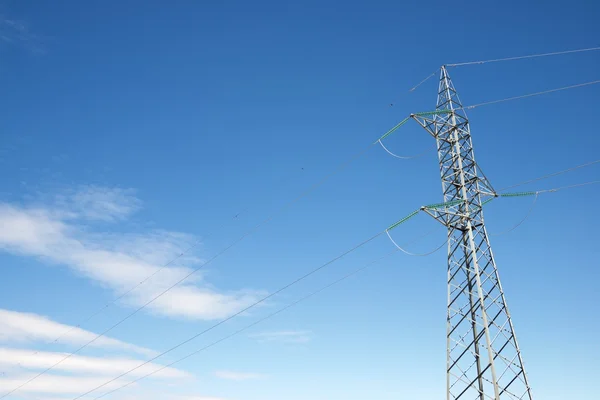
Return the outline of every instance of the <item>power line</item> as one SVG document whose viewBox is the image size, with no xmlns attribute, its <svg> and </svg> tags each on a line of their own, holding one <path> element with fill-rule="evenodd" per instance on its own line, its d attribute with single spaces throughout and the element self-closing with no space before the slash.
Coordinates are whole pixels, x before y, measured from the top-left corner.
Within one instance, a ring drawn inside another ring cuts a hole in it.
<svg viewBox="0 0 600 400">
<path fill-rule="evenodd" d="M 118 301 L 151 279 L 160 272 L 192 250 L 205 240 L 214 234 L 210 234 L 205 236 L 200 240 L 195 241 L 192 245 L 185 249 L 179 254 L 165 264 L 161 266 L 141 281 L 111 301 L 107 303 L 101 308 L 96 311 L 77 324 L 71 327 L 52 340 L 45 343 L 53 344 L 58 342 L 62 338 L 67 335 L 75 329 L 80 328 L 96 316 L 100 314 L 110 306 Z M 239 216 L 247 211 L 249 207 L 246 207 L 234 215 L 230 220 L 236 220 Z M 291 176 L 287 175 L 277 182 L 275 186 L 278 186 Z M 215 230 L 220 230 L 230 222 L 229 219 Z M 41 350 L 37 350 L 28 356 L 29 358 L 40 353 Z M 17 367 L 23 364 L 22 362 L 17 364 Z"/>
<path fill-rule="evenodd" d="M 191 357 L 239 334 L 267 320 L 308 299 L 357 274 L 386 258 L 394 254 L 399 249 L 395 249 L 385 255 L 374 260 L 363 266 L 322 287 L 319 289 L 310 293 L 274 312 L 226 336 L 213 342 L 208 345 L 162 367 L 158 369 L 127 383 L 120 387 L 116 388 L 93 399 L 96 400 L 106 396 L 159 372 Z M 416 242 L 434 232 L 430 231 L 425 234 L 408 243 L 409 244 Z M 134 368 L 126 373 L 127 374 L 134 371 Z M 96 391 L 98 388 L 91 391 Z"/>
<path fill-rule="evenodd" d="M 195 351 L 187 355 L 161 367 L 151 372 L 99 396 L 93 399 L 96 400 L 104 397 L 146 378 L 202 352 L 251 328 L 271 318 L 320 293 L 353 276 L 399 251 L 395 249 L 379 258 L 361 267 L 324 286 L 319 289 L 308 294 L 254 322 Z"/>
<path fill-rule="evenodd" d="M 555 52 L 534 54 L 529 55 L 485 60 L 466 62 L 447 64 L 445 64 L 445 67 L 458 67 L 472 65 L 478 65 L 490 63 L 536 58 L 553 56 L 577 53 L 595 51 L 600 50 L 600 46 L 588 48 L 571 50 Z M 418 88 L 425 83 L 430 79 L 436 75 L 440 70 L 439 68 L 429 75 L 408 91 L 410 93 L 414 92 Z"/>
<path fill-rule="evenodd" d="M 2 399 L 18 390 L 62 363 L 114 329 L 132 317 L 172 289 L 209 264 L 258 230 L 273 219 L 280 213 L 311 193 L 326 182 L 332 177 L 345 169 L 353 162 L 364 154 L 374 143 L 368 146 L 343 162 L 335 169 L 299 195 L 291 200 L 285 203 L 268 217 L 260 222 L 227 246 L 207 261 L 202 264 L 173 284 L 142 305 L 90 340 L 49 367 L 42 371 L 14 389 L 6 393 L 0 397 Z"/>
<path fill-rule="evenodd" d="M 532 93 L 524 95 L 495 100 L 481 103 L 464 107 L 461 109 L 468 110 L 487 105 L 495 104 L 503 102 L 511 101 L 525 98 L 532 97 L 555 92 L 592 85 L 600 83 L 600 80 L 583 83 L 549 90 L 538 92 Z"/>
<path fill-rule="evenodd" d="M 415 91 L 415 90 L 437 74 L 440 69 L 439 68 L 429 75 L 419 83 L 415 86 L 408 91 L 411 92 Z"/>
<path fill-rule="evenodd" d="M 421 211 L 445 209 L 449 207 L 457 206 L 463 203 L 463 200 L 453 200 L 448 202 L 432 204 L 424 206 L 414 211 L 387 228 L 385 231 L 389 239 L 397 249 L 410 256 L 428 256 L 440 250 L 449 240 L 444 241 L 441 246 L 427 253 L 420 254 L 409 252 L 397 244 L 390 234 L 390 231 L 402 224 L 417 216 Z M 586 182 L 549 189 L 525 192 L 501 193 L 496 194 L 496 196 L 491 197 L 481 203 L 481 206 L 486 205 L 497 197 L 516 197 L 535 196 L 534 202 L 526 216 L 515 226 L 509 230 L 504 232 L 491 235 L 500 235 L 510 232 L 520 226 L 531 214 L 537 202 L 539 194 L 548 193 L 553 193 L 562 190 L 586 186 L 594 184 L 600 184 L 600 180 Z"/>
<path fill-rule="evenodd" d="M 382 231 L 361 242 L 353 247 L 323 264 L 264 297 L 243 309 L 220 321 L 174 346 L 151 358 L 143 363 L 100 385 L 74 398 L 73 400 L 79 399 L 134 371 L 148 364 L 197 338 L 240 315 L 269 299 L 282 292 L 292 286 L 309 277 L 333 263 L 372 241 L 382 235 L 385 231 Z"/>
<path fill-rule="evenodd" d="M 365 245 L 383 234 L 414 217 L 420 210 L 416 210 L 387 229 L 377 234 L 362 242 L 334 258 L 259 300 L 244 309 L 217 323 L 203 331 L 174 346 L 128 371 L 77 397 L 72 400 L 77 400 L 84 396 L 91 393 L 152 362 L 166 354 L 182 346 L 258 305 L 305 279 L 345 256 Z M 174 364 L 190 357 L 231 337 L 236 335 L 265 320 L 274 316 L 290 307 L 352 275 L 378 261 L 378 259 L 368 265 L 313 293 L 273 313 L 268 316 L 209 345 L 176 361 L 166 365 L 156 370 L 112 391 L 106 393 L 96 398 L 97 399 L 125 387 L 146 377 L 154 374 Z M 555 192 L 565 189 L 600 183 L 600 180 L 538 191 L 530 193 L 537 195 L 546 192 Z M 507 197 L 528 195 L 528 193 L 511 193 L 502 195 L 502 197 Z M 451 202 L 432 205 L 426 207 L 439 207 L 451 205 L 455 205 L 456 202 Z M 4 397 L 14 392 L 29 382 L 24 383 L 24 384 L 1 397 Z M 394 252 L 398 250 L 405 251 L 394 242 L 396 248 Z M 433 253 L 443 246 L 448 241 L 445 241 L 440 247 L 426 255 Z M 38 375 L 38 376 L 48 371 L 54 367 L 50 367 Z M 406 253 L 412 255 L 412 253 Z"/>
<path fill-rule="evenodd" d="M 448 280 L 446 393 L 448 398 L 462 399 L 487 396 L 498 399 L 504 394 L 521 399 L 532 399 L 531 389 L 512 321 L 498 275 L 498 271 L 485 225 L 483 214 L 483 206 L 495 197 L 522 196 L 526 194 L 520 193 L 499 195 L 485 177 L 479 172 L 473 149 L 468 117 L 463 110 L 470 107 L 463 107 L 446 67 L 442 65 L 436 108 L 437 114 L 428 113 L 434 117 L 411 115 L 438 143 L 438 155 L 444 199 L 445 203 L 421 208 L 447 228 L 448 240 Z M 547 91 L 476 105 L 469 108 L 551 92 Z M 568 187 L 575 187 L 595 183 L 589 182 Z M 536 196 L 542 191 L 531 193 Z M 466 271 L 467 278 L 461 273 Z M 483 196 L 490 196 L 484 201 Z M 441 112 L 447 115 L 440 117 Z"/>
<path fill-rule="evenodd" d="M 547 193 L 553 193 L 562 190 L 586 186 L 600 183 L 600 179 L 595 181 L 592 181 L 576 184 L 550 189 L 541 190 L 530 192 L 501 194 L 500 197 L 511 197 L 528 196 L 532 195 L 535 196 L 534 200 L 524 218 L 513 227 L 505 231 L 498 233 L 490 233 L 490 236 L 499 236 L 511 232 L 516 229 L 524 223 L 531 215 L 537 203 L 538 198 L 540 194 Z M 492 200 L 493 198 L 489 199 Z"/>
<path fill-rule="evenodd" d="M 536 193 L 557 192 L 561 190 L 591 185 L 600 183 L 600 180 L 594 180 L 596 181 L 591 181 L 582 183 L 565 186 L 551 189 L 541 190 L 537 191 Z"/>
<path fill-rule="evenodd" d="M 538 92 L 495 100 L 480 103 L 467 106 L 458 107 L 451 110 L 440 110 L 416 113 L 411 114 L 400 122 L 378 139 L 375 143 L 379 143 L 383 146 L 381 141 L 399 129 L 403 125 L 408 122 L 408 120 L 417 116 L 431 115 L 450 114 L 453 112 L 460 110 L 469 110 L 484 106 L 496 104 L 520 99 L 542 95 L 586 86 L 594 85 L 600 83 L 600 80 L 596 80 L 579 84 L 556 88 Z M 399 157 L 389 152 L 384 146 L 384 150 L 396 157 Z"/>
<path fill-rule="evenodd" d="M 585 52 L 595 51 L 600 50 L 600 46 L 596 47 L 571 50 L 555 52 L 534 54 L 522 56 L 510 57 L 484 60 L 467 62 L 448 64 L 444 65 L 447 67 L 457 67 L 471 65 L 478 65 L 490 63 L 519 60 L 526 59 L 561 55 Z M 413 92 L 422 85 L 437 74 L 440 69 L 438 68 L 415 86 L 410 89 L 409 92 Z"/>
<path fill-rule="evenodd" d="M 598 159 L 593 161 L 582 164 L 563 170 L 549 174 L 536 178 L 512 185 L 499 190 L 499 192 L 503 192 L 503 191 L 527 184 L 546 179 L 566 173 L 574 171 L 578 169 L 593 165 L 599 163 L 600 163 L 600 159 Z"/>
<path fill-rule="evenodd" d="M 410 156 L 404 156 L 398 155 L 392 152 L 385 146 L 381 140 L 377 141 L 386 152 L 392 156 L 399 159 L 409 160 L 410 159 L 415 159 L 420 157 L 430 151 L 426 150 L 416 155 Z"/>
<path fill-rule="evenodd" d="M 98 335 L 83 345 L 73 352 L 68 354 L 56 363 L 33 377 L 18 387 L 0 397 L 2 399 L 31 382 L 52 369 L 80 351 L 136 314 L 204 267 L 252 234 L 265 224 L 269 222 L 279 213 L 288 208 L 323 184 L 330 178 L 344 169 L 350 164 L 365 153 L 369 149 L 370 145 L 346 161 L 342 163 L 334 170 L 308 189 L 295 198 L 285 204 L 264 220 L 259 223 L 222 250 L 210 259 L 198 267 L 150 300 Z M 600 80 L 582 84 L 539 92 L 531 94 L 504 99 L 487 102 L 465 107 L 463 109 L 471 109 L 482 106 L 492 104 L 524 98 L 584 86 L 600 83 Z M 157 273 L 156 272 L 150 276 L 121 296 L 116 301 L 123 296 L 138 287 Z M 184 252 L 168 263 L 164 268 L 186 253 Z M 101 310 L 89 318 L 91 318 L 101 312 Z M 196 246 L 197 244 L 190 247 L 187 251 Z"/>
<path fill-rule="evenodd" d="M 96 400 L 106 396 L 159 372 L 191 357 L 239 334 L 263 322 L 312 297 L 353 276 L 386 258 L 394 254 L 399 249 L 395 249 L 383 256 L 370 262 L 362 267 L 355 270 L 328 284 L 315 291 L 312 292 L 274 312 L 236 331 L 222 338 L 215 341 L 204 347 L 189 354 L 158 369 L 127 383 L 120 387 L 116 388 L 93 399 Z M 434 232 L 430 231 L 425 234 L 408 243 L 409 244 L 416 242 Z M 127 374 L 135 370 L 134 368 L 126 373 Z M 90 393 L 85 393 L 83 396 Z M 95 391 L 98 388 L 91 391 Z M 140 368 L 141 366 L 135 367 Z"/>
<path fill-rule="evenodd" d="M 595 51 L 600 50 L 600 47 L 591 47 L 593 48 L 588 48 L 555 52 L 535 54 L 522 56 L 510 57 L 477 61 L 466 62 L 450 64 L 446 64 L 447 67 L 455 67 L 471 65 L 480 64 L 509 61 L 525 59 L 552 56 L 568 54 L 584 52 Z"/>
<path fill-rule="evenodd" d="M 423 257 L 431 255 L 437 252 L 438 251 L 448 243 L 447 239 L 439 246 L 432 250 L 425 253 L 415 253 L 409 252 L 397 244 L 397 242 L 393 239 L 388 230 L 386 230 L 386 233 L 389 239 L 396 248 L 406 254 L 410 256 L 414 256 Z"/>
<path fill-rule="evenodd" d="M 498 236 L 503 235 L 509 233 L 513 231 L 523 224 L 529 217 L 532 213 L 537 203 L 538 198 L 540 193 L 536 193 L 535 196 L 534 200 L 529 209 L 529 210 L 523 219 L 511 228 L 507 230 L 497 233 L 490 233 L 490 236 Z"/>
<path fill-rule="evenodd" d="M 210 234 L 203 237 L 202 240 L 198 240 L 173 258 L 165 264 L 161 266 L 141 281 L 114 299 L 112 300 L 77 324 L 70 327 L 53 340 L 45 342 L 49 344 L 54 344 L 74 330 L 81 327 L 95 317 L 103 312 L 109 307 L 151 279 L 156 275 L 189 252 L 195 248 L 201 243 L 214 234 Z M 231 220 L 236 220 L 241 215 L 247 211 L 249 207 L 246 207 L 234 214 Z M 286 174 L 275 185 L 276 188 L 283 182 L 287 180 L 291 174 Z M 227 225 L 230 221 L 228 220 L 218 227 L 215 231 L 220 230 Z M 29 357 L 39 354 L 41 350 L 37 350 L 28 356 Z M 18 366 L 22 365 L 22 361 L 16 365 Z M 23 335 L 31 337 L 30 335 Z"/>
</svg>

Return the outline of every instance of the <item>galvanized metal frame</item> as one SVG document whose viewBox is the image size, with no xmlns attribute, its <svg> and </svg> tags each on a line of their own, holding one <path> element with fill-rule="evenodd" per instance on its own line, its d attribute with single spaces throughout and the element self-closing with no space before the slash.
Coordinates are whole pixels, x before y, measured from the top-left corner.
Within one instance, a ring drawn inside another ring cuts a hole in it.
<svg viewBox="0 0 600 400">
<path fill-rule="evenodd" d="M 531 391 L 518 344 L 484 223 L 482 206 L 486 199 L 497 194 L 475 161 L 468 119 L 446 68 L 442 66 L 436 111 L 446 111 L 428 115 L 411 115 L 422 127 L 436 139 L 444 200 L 444 207 L 425 208 L 423 210 L 447 227 L 448 237 L 447 384 L 447 400 L 467 399 L 480 400 L 489 399 L 532 400 Z"/>
</svg>

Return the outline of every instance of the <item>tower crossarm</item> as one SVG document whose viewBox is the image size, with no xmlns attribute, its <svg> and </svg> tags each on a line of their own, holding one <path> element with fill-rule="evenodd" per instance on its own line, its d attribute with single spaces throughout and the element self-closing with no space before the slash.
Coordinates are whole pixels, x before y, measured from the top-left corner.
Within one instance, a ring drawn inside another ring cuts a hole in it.
<svg viewBox="0 0 600 400">
<path fill-rule="evenodd" d="M 442 179 L 449 183 L 457 183 L 456 177 L 461 172 L 465 174 L 465 184 L 478 186 L 477 193 L 481 195 L 496 196 L 495 190 L 474 160 L 473 152 L 469 129 L 469 122 L 462 108 L 457 110 L 446 110 L 437 114 L 423 113 L 409 115 L 437 141 L 440 158 L 440 166 L 442 170 Z M 462 170 L 458 168 L 457 163 L 458 156 L 462 159 Z M 444 192 L 445 200 L 448 193 Z"/>
</svg>

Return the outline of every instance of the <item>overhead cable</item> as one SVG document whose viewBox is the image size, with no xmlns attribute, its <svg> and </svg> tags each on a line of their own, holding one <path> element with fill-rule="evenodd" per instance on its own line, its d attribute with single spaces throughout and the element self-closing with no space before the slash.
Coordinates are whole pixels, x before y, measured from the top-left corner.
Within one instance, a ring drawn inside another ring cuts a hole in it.
<svg viewBox="0 0 600 400">
<path fill-rule="evenodd" d="M 285 203 L 268 217 L 260 222 L 231 243 L 205 262 L 146 302 L 114 324 L 97 335 L 74 351 L 65 355 L 64 357 L 49 367 L 35 375 L 17 387 L 2 395 L 0 400 L 20 389 L 51 370 L 99 339 L 148 306 L 206 266 L 251 235 L 273 219 L 280 213 L 294 204 L 315 190 L 322 185 L 332 177 L 343 170 L 360 157 L 370 148 L 371 144 L 345 161 L 338 165 L 338 167 L 293 199 Z"/>
<path fill-rule="evenodd" d="M 397 249 L 395 249 L 385 255 L 367 264 L 316 290 L 296 300 L 258 320 L 201 348 L 159 368 L 149 373 L 139 377 L 123 385 L 94 398 L 96 400 L 104 397 L 146 378 L 202 352 L 251 328 L 271 318 L 318 294 L 351 277 L 397 252 Z M 126 372 L 128 373 L 134 370 Z"/>
<path fill-rule="evenodd" d="M 210 331 L 256 306 L 260 304 L 323 269 L 329 265 L 340 259 L 370 242 L 384 233 L 384 230 L 358 244 L 327 262 L 305 274 L 268 295 L 263 297 L 250 305 L 226 318 L 197 334 L 161 353 L 153 357 L 137 367 L 135 369 L 147 364 L 195 339 L 200 336 Z M 48 372 L 61 363 L 75 354 L 98 338 L 117 326 L 143 308 L 141 307 L 106 330 L 87 343 L 49 367 L 35 375 L 15 388 L 1 396 L 0 399 L 5 397 L 15 392 L 42 375 Z M 76 398 L 77 399 L 113 381 L 114 379 Z M 166 293 L 167 289 L 160 294 Z M 158 296 L 151 300 L 152 301 L 159 297 Z M 150 304 L 149 301 L 146 305 Z"/>
<path fill-rule="evenodd" d="M 566 173 L 574 171 L 578 169 L 590 166 L 596 164 L 600 163 L 600 159 L 598 159 L 593 161 L 582 164 L 569 168 L 556 172 L 549 174 L 536 178 L 528 180 L 506 187 L 499 190 L 500 193 L 506 190 L 538 181 L 546 179 Z"/>
<path fill-rule="evenodd" d="M 447 67 L 455 67 L 471 65 L 491 63 L 509 61 L 526 59 L 553 56 L 569 54 L 576 53 L 587 52 L 600 50 L 600 47 L 590 47 L 592 48 L 587 48 L 555 52 L 534 54 L 522 56 L 510 57 L 477 61 L 466 62 L 450 64 L 446 64 Z"/>
<path fill-rule="evenodd" d="M 574 85 L 557 88 L 523 95 L 485 102 L 472 105 L 461 108 L 467 110 L 468 110 L 483 106 L 505 102 L 526 98 L 531 97 L 542 95 L 565 90 L 598 84 L 600 80 L 592 81 Z"/>
</svg>

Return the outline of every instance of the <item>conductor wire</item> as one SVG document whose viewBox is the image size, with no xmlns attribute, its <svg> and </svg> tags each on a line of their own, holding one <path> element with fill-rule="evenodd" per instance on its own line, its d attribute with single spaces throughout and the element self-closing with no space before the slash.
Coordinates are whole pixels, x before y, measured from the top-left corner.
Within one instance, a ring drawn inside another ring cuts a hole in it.
<svg viewBox="0 0 600 400">
<path fill-rule="evenodd" d="M 498 62 L 518 60 L 534 58 L 553 56 L 576 53 L 595 51 L 600 50 L 600 46 L 596 47 L 580 49 L 563 51 L 546 53 L 535 54 L 522 56 L 510 57 L 477 61 L 466 62 L 450 64 L 446 64 L 447 67 L 455 67 L 471 65 L 480 64 L 493 63 Z"/>
<path fill-rule="evenodd" d="M 71 400 L 77 400 L 109 384 L 138 369 L 171 352 L 212 330 L 244 313 L 296 284 L 313 275 L 319 271 L 377 238 L 386 231 L 382 231 L 361 242 L 353 247 L 316 268 L 258 300 L 243 309 L 216 323 L 204 330 L 194 335 L 131 369 L 76 397 Z"/>
<path fill-rule="evenodd" d="M 278 310 L 254 322 L 195 351 L 164 366 L 112 390 L 93 399 L 96 400 L 104 397 L 161 371 L 185 360 L 239 334 L 285 311 L 310 298 L 353 276 L 386 258 L 397 252 L 399 250 L 395 249 L 385 255 L 369 263 L 364 266 L 353 271 L 330 283 L 300 298 Z"/>
</svg>

